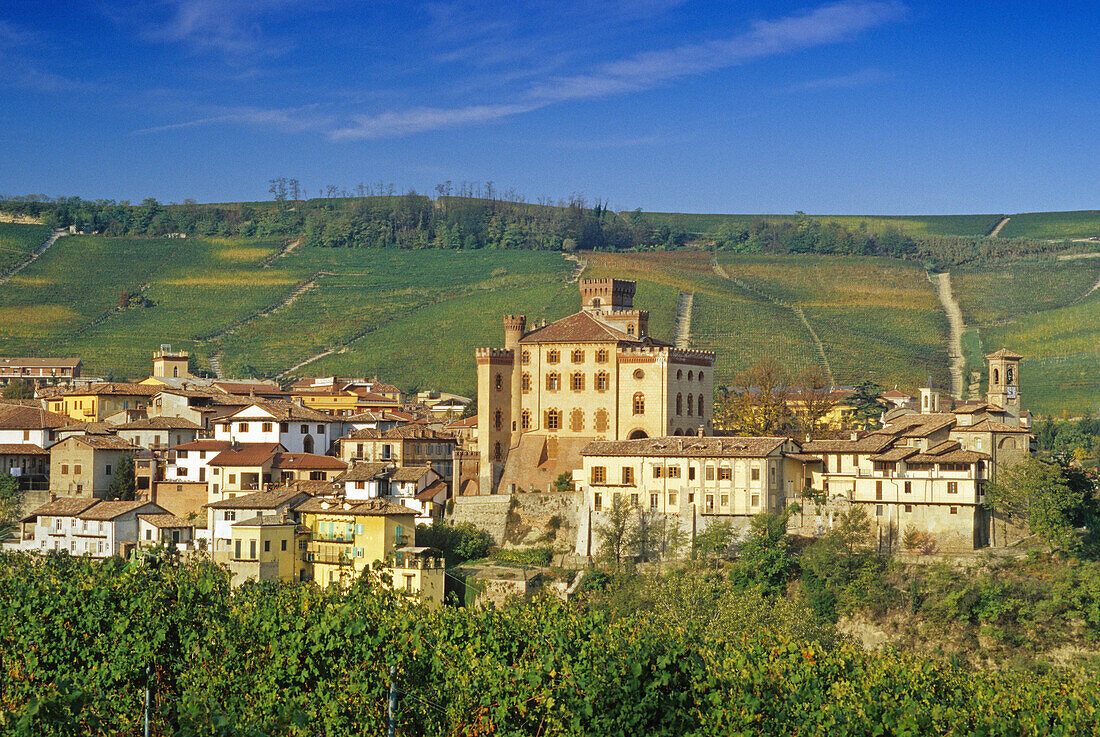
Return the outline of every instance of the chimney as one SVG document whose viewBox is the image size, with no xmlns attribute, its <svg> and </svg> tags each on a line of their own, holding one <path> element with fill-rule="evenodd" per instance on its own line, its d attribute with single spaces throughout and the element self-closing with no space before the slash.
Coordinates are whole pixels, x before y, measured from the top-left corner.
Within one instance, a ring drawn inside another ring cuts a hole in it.
<svg viewBox="0 0 1100 737">
<path fill-rule="evenodd" d="M 697 431 L 697 436 L 700 437 L 704 437 L 705 433 L 705 427 L 700 425 Z"/>
<path fill-rule="evenodd" d="M 55 502 L 57 499 L 57 495 L 55 492 L 51 491 L 49 493 L 49 502 Z"/>
</svg>

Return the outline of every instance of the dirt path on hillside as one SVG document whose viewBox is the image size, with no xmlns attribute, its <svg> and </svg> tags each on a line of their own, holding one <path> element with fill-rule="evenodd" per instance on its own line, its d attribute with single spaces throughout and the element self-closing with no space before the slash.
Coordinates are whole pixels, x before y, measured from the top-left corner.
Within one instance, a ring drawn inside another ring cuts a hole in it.
<svg viewBox="0 0 1100 737">
<path fill-rule="evenodd" d="M 1099 289 L 1100 289 L 1100 277 L 1098 277 L 1097 281 L 1084 293 L 1071 302 L 1070 305 L 1075 305 L 1081 302 Z"/>
<path fill-rule="evenodd" d="M 300 238 L 288 242 L 279 252 L 268 257 L 260 263 L 262 268 L 269 268 L 278 259 L 288 256 L 302 246 L 304 239 Z"/>
<path fill-rule="evenodd" d="M 1011 218 L 1006 216 L 1001 219 L 995 226 L 988 236 L 991 238 L 996 238 L 999 234 L 1003 228 L 1009 221 Z"/>
<path fill-rule="evenodd" d="M 712 267 L 715 274 L 732 282 L 742 289 L 757 295 L 774 304 L 791 310 L 803 325 L 811 339 L 821 364 L 825 369 L 830 385 L 835 387 L 836 381 L 821 340 L 809 322 L 800 306 L 789 304 L 755 287 L 744 282 L 740 279 L 732 276 L 718 263 L 716 257 L 712 259 Z"/>
<path fill-rule="evenodd" d="M 583 259 L 573 254 L 568 254 L 563 254 L 563 256 L 566 260 L 574 262 L 576 265 L 567 283 L 577 283 L 586 269 L 588 264 L 587 259 Z"/>
<path fill-rule="evenodd" d="M 69 234 L 66 230 L 59 229 L 52 232 L 48 238 L 39 246 L 20 262 L 6 272 L 0 275 L 0 285 L 7 283 L 12 278 L 28 266 L 32 264 L 56 242 L 59 238 Z"/>
<path fill-rule="evenodd" d="M 224 378 L 220 361 L 221 353 L 219 352 L 210 355 L 208 358 L 211 370 L 214 374 L 216 378 L 220 379 Z"/>
<path fill-rule="evenodd" d="M 962 349 L 962 336 L 965 330 L 965 326 L 960 306 L 955 298 L 952 290 L 949 272 L 940 272 L 934 280 L 931 274 L 928 276 L 947 315 L 950 327 L 948 352 L 950 361 L 949 369 L 952 385 L 951 394 L 958 399 L 962 399 L 964 383 L 965 360 Z"/>
<path fill-rule="evenodd" d="M 691 346 L 691 341 L 690 332 L 694 297 L 694 293 L 688 293 L 680 292 L 679 297 L 677 311 L 675 333 L 675 348 L 688 350 Z"/>
</svg>

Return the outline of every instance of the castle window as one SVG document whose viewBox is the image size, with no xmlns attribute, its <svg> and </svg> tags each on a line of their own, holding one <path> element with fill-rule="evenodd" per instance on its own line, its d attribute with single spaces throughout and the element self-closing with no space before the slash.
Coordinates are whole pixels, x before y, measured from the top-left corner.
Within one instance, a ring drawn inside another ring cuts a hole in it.
<svg viewBox="0 0 1100 737">
<path fill-rule="evenodd" d="M 494 444 L 494 460 L 498 462 L 502 461 L 502 447 L 499 441 Z"/>
<path fill-rule="evenodd" d="M 635 328 L 633 324 L 629 324 L 631 325 L 628 325 L 627 330 L 628 335 L 633 336 L 635 333 Z"/>
<path fill-rule="evenodd" d="M 578 372 L 571 374 L 571 389 L 574 391 L 583 391 L 585 388 L 585 374 Z"/>
<path fill-rule="evenodd" d="M 521 353 L 521 361 L 523 365 L 528 365 L 530 362 L 530 350 L 524 349 Z"/>
<path fill-rule="evenodd" d="M 600 298 L 596 297 L 598 298 L 593 298 L 592 303 L 593 308 L 597 309 L 601 307 L 601 302 Z"/>
<path fill-rule="evenodd" d="M 701 383 L 704 379 L 704 372 L 700 371 L 697 378 Z"/>
<path fill-rule="evenodd" d="M 570 430 L 574 432 L 581 432 L 584 428 L 584 414 L 582 410 L 578 408 L 572 410 L 570 417 Z"/>
<path fill-rule="evenodd" d="M 560 430 L 562 422 L 562 415 L 561 411 L 555 409 L 551 409 L 545 412 L 545 429 L 550 430 Z"/>
<path fill-rule="evenodd" d="M 523 410 L 521 417 L 521 429 L 525 431 L 529 430 L 531 425 L 531 415 L 529 410 Z"/>
<path fill-rule="evenodd" d="M 1010 385 L 1013 384 L 1014 372 L 1012 367 L 1008 367 L 1006 370 L 1006 383 Z"/>
<path fill-rule="evenodd" d="M 638 369 L 634 371 L 633 376 L 636 380 L 640 380 L 644 379 L 645 375 L 644 371 L 642 369 Z"/>
<path fill-rule="evenodd" d="M 596 355 L 595 357 L 596 363 L 606 363 L 608 360 L 608 351 L 605 349 L 600 349 L 596 351 Z"/>
<path fill-rule="evenodd" d="M 521 383 L 522 387 L 522 391 L 525 393 L 529 392 L 531 388 L 531 375 L 525 372 L 522 375 Z"/>
<path fill-rule="evenodd" d="M 591 483 L 596 484 L 602 484 L 606 483 L 606 467 L 600 466 L 591 467 L 590 478 Z"/>
<path fill-rule="evenodd" d="M 502 391 L 503 387 L 503 379 L 502 375 L 498 373 L 495 377 L 495 387 L 496 391 Z"/>
<path fill-rule="evenodd" d="M 687 377 L 688 381 L 692 381 L 694 376 L 693 372 L 691 371 L 689 371 Z"/>
<path fill-rule="evenodd" d="M 607 372 L 600 371 L 596 374 L 594 386 L 596 390 L 602 392 L 608 390 L 609 384 L 609 376 Z"/>
<path fill-rule="evenodd" d="M 998 369 L 994 369 L 993 372 L 993 384 L 999 384 L 999 373 Z"/>
<path fill-rule="evenodd" d="M 560 374 L 556 373 L 550 373 L 546 375 L 546 387 L 547 391 L 556 391 L 560 390 L 561 382 Z"/>
<path fill-rule="evenodd" d="M 675 412 L 677 416 L 682 415 L 683 403 L 683 399 L 682 394 L 678 393 L 676 397 Z"/>
<path fill-rule="evenodd" d="M 503 422 L 502 419 L 502 414 L 501 410 L 496 410 L 494 417 L 494 421 L 495 429 L 499 431 L 502 429 Z"/>
<path fill-rule="evenodd" d="M 551 364 L 555 364 L 559 363 L 560 359 L 560 352 L 557 349 L 551 350 L 547 353 L 547 362 Z"/>
<path fill-rule="evenodd" d="M 584 350 L 578 349 L 573 351 L 571 357 L 572 363 L 577 364 L 583 363 L 585 359 Z"/>
<path fill-rule="evenodd" d="M 622 468 L 622 472 L 621 476 L 623 485 L 634 486 L 634 468 L 629 466 Z"/>
<path fill-rule="evenodd" d="M 687 415 L 692 417 L 693 411 L 693 395 L 688 393 L 687 398 Z"/>
<path fill-rule="evenodd" d="M 678 381 L 683 379 L 683 371 L 681 370 L 677 370 L 676 378 Z"/>
<path fill-rule="evenodd" d="M 697 413 L 699 417 L 703 417 L 704 413 L 704 401 L 703 396 L 704 395 L 700 394 L 697 399 L 698 403 L 698 411 Z"/>
<path fill-rule="evenodd" d="M 605 409 L 596 410 L 594 426 L 596 432 L 601 433 L 607 432 L 609 425 L 608 413 Z"/>
<path fill-rule="evenodd" d="M 634 394 L 632 405 L 634 415 L 644 415 L 645 409 L 645 401 L 644 396 L 641 392 Z"/>
</svg>

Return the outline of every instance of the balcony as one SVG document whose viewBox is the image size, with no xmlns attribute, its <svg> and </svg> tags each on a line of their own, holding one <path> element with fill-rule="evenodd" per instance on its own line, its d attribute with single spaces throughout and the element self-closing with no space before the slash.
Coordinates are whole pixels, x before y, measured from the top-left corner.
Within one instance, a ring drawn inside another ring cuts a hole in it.
<svg viewBox="0 0 1100 737">
<path fill-rule="evenodd" d="M 350 565 L 352 559 L 345 551 L 339 550 L 313 550 L 302 553 L 302 560 L 305 562 L 341 565 Z"/>
<path fill-rule="evenodd" d="M 314 533 L 311 538 L 312 542 L 331 543 L 339 543 L 348 544 L 352 543 L 354 539 L 354 535 L 345 533 L 332 533 L 328 534 Z"/>
</svg>

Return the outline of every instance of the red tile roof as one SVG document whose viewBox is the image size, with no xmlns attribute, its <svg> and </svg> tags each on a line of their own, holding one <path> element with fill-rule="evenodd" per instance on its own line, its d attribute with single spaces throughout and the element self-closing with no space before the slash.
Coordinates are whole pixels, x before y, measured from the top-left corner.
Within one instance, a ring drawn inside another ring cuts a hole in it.
<svg viewBox="0 0 1100 737">
<path fill-rule="evenodd" d="M 281 444 L 273 443 L 243 443 L 231 447 L 221 452 L 210 461 L 208 465 L 225 467 L 232 466 L 236 467 L 243 466 L 258 466 L 263 465 L 274 458 L 280 451 L 285 450 Z"/>
<path fill-rule="evenodd" d="M 35 407 L 19 405 L 0 404 L 0 429 L 5 430 L 36 429 L 53 429 L 65 426 L 69 422 L 69 418 L 43 409 L 39 406 Z"/>
<path fill-rule="evenodd" d="M 344 470 L 349 466 L 346 462 L 330 456 L 316 454 L 280 452 L 275 454 L 275 458 L 271 467 L 278 469 L 301 469 Z"/>
<path fill-rule="evenodd" d="M 529 344 L 569 342 L 622 342 L 639 344 L 644 342 L 644 340 L 603 323 L 587 312 L 579 312 L 542 327 L 537 328 L 529 332 L 521 338 L 520 344 Z"/>
</svg>

